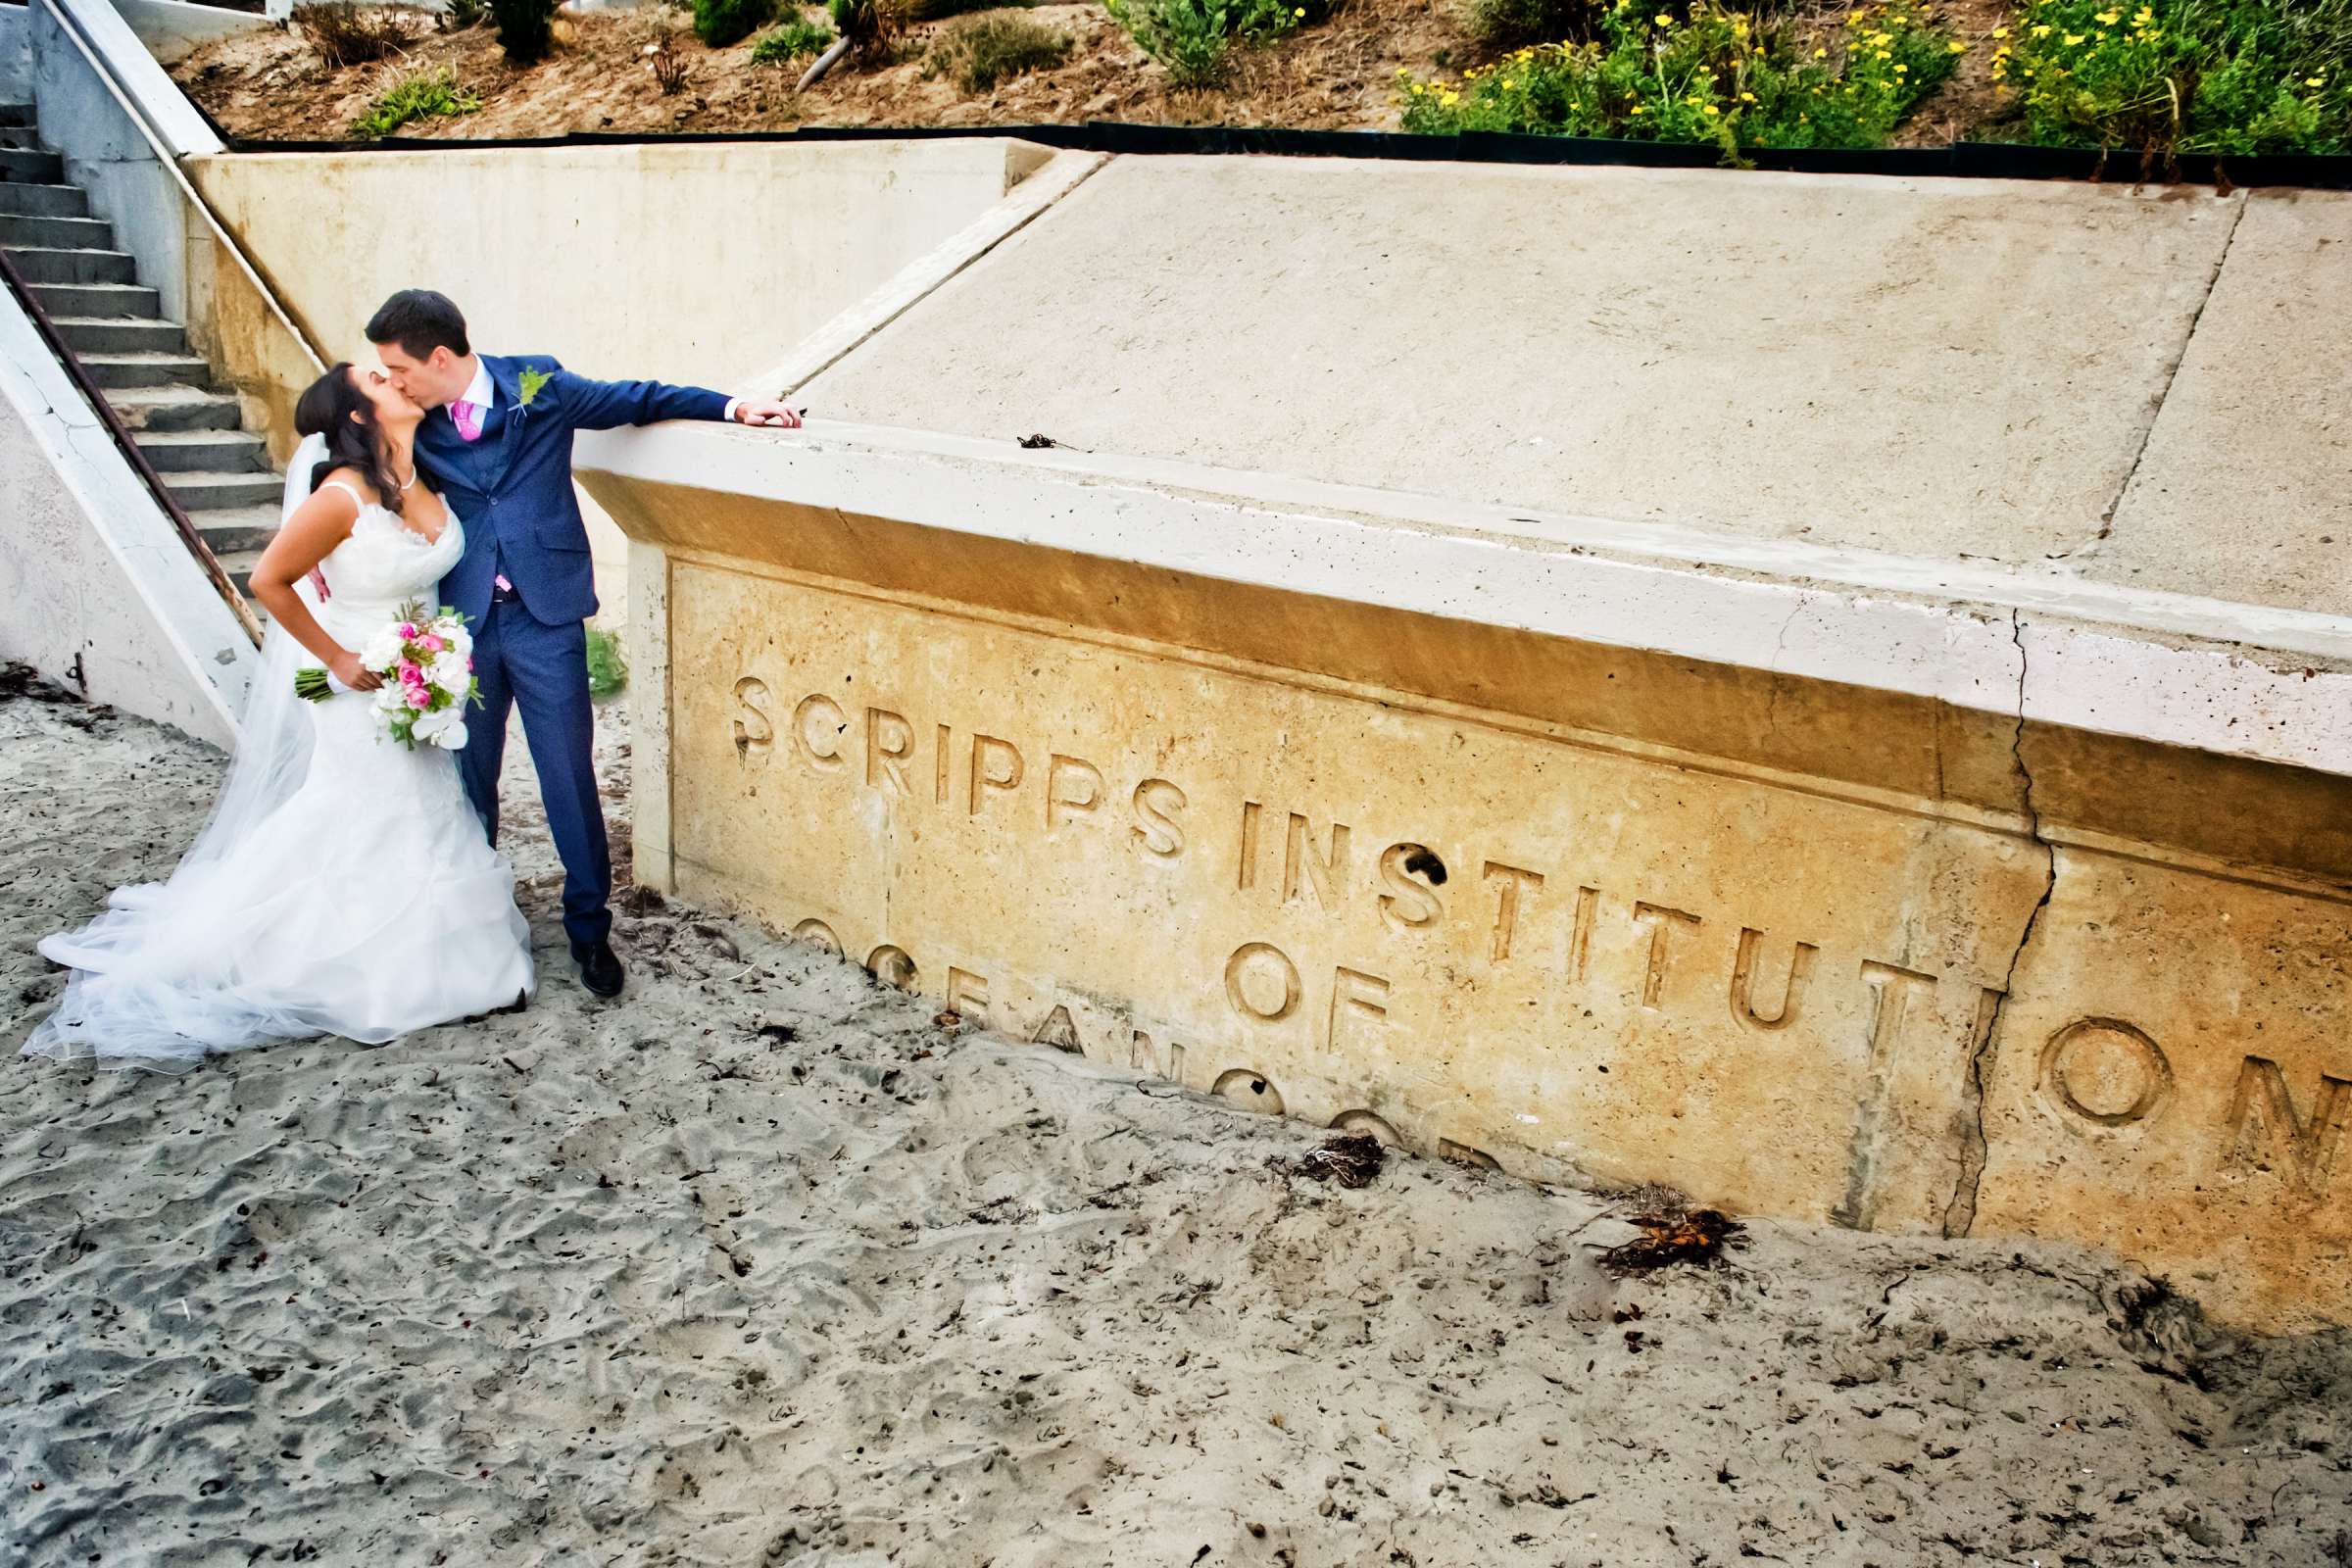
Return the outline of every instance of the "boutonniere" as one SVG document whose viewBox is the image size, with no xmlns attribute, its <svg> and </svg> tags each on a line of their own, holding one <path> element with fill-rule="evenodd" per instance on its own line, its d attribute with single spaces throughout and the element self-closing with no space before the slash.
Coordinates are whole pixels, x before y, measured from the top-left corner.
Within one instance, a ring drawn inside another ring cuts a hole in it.
<svg viewBox="0 0 2352 1568">
<path fill-rule="evenodd" d="M 518 408 L 527 409 L 541 390 L 552 380 L 552 373 L 535 368 L 524 368 L 519 373 L 519 385 Z"/>
</svg>

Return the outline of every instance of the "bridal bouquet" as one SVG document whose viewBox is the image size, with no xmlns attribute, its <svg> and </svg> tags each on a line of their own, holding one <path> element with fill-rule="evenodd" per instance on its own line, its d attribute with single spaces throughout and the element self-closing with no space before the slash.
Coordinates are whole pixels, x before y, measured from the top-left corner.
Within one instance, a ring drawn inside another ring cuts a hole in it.
<svg viewBox="0 0 2352 1568">
<path fill-rule="evenodd" d="M 374 634 L 360 651 L 361 663 L 384 679 L 373 704 L 390 737 L 413 750 L 419 742 L 455 751 L 466 746 L 465 708 L 480 698 L 470 656 L 471 640 L 462 613 L 445 606 L 429 620 L 419 603 L 402 609 L 402 619 Z M 296 672 L 295 695 L 309 701 L 322 701 L 342 688 L 323 668 L 310 667 Z"/>
</svg>

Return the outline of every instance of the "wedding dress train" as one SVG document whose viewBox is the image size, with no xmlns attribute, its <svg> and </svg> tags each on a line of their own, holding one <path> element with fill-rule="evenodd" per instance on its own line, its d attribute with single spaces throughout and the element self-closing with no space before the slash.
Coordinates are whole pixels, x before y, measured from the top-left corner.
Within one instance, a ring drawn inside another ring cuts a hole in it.
<svg viewBox="0 0 2352 1568">
<path fill-rule="evenodd" d="M 167 882 L 120 888 L 86 928 L 42 940 L 39 952 L 74 970 L 59 1007 L 28 1039 L 24 1054 L 172 1070 L 195 1066 L 205 1055 L 276 1040 L 325 1035 L 377 1044 L 413 1030 L 513 1004 L 535 989 L 526 923 L 514 904 L 512 865 L 491 848 L 462 790 L 453 753 L 424 745 L 412 752 L 384 735 L 370 696 L 342 692 L 313 705 L 292 696 L 293 671 L 308 659 L 281 629 L 269 631 L 229 778 L 208 825 Z M 364 505 L 349 536 L 320 564 L 329 596 L 316 602 L 307 581 L 297 590 L 336 640 L 355 650 L 397 616 L 405 601 L 429 600 L 465 543 L 456 516 L 429 542 L 381 507 Z"/>
</svg>

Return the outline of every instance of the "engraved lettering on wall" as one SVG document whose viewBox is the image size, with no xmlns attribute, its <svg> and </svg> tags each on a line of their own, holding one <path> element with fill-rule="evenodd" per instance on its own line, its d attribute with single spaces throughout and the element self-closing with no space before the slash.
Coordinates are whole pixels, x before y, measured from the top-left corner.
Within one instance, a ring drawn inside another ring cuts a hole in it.
<svg viewBox="0 0 2352 1568">
<path fill-rule="evenodd" d="M 988 1011 L 989 1000 L 986 979 L 980 976 L 952 965 L 948 969 L 946 996 L 947 1008 L 984 1028 L 990 1027 Z"/>
<path fill-rule="evenodd" d="M 1384 890 L 1375 902 L 1383 921 L 1397 931 L 1419 930 L 1435 922 L 1443 912 L 1443 905 L 1434 888 L 1446 877 L 1444 865 L 1433 853 L 1417 843 L 1396 843 L 1383 851 L 1377 865 Z"/>
<path fill-rule="evenodd" d="M 1102 773 L 1091 763 L 1081 759 L 1056 753 L 1052 755 L 1049 764 L 1046 797 L 1046 824 L 1049 830 L 1096 811 L 1102 802 L 1105 787 Z"/>
<path fill-rule="evenodd" d="M 2352 1081 L 2321 1071 L 2313 1094 L 2299 1105 L 2283 1069 L 2273 1059 L 2248 1054 L 2240 1065 L 2224 1130 L 2224 1160 L 2243 1171 L 2278 1171 L 2316 1197 L 2327 1191 L 2336 1168 L 2348 1119 L 2352 1121 Z"/>
<path fill-rule="evenodd" d="M 1743 926 L 1740 936 L 1730 993 L 1730 1004 L 1734 1018 L 1748 1029 L 1770 1032 L 1786 1029 L 1797 1020 L 1817 949 L 1814 945 L 1795 941 L 1778 999 L 1767 1011 L 1757 1006 L 1757 972 L 1760 964 L 1763 933 Z"/>
<path fill-rule="evenodd" d="M 895 711 L 870 707 L 866 710 L 865 781 L 869 787 L 882 789 L 903 798 L 912 795 L 906 764 L 913 752 L 915 730 L 906 718 Z"/>
<path fill-rule="evenodd" d="M 842 736 L 848 727 L 848 719 L 838 705 L 825 695 L 815 694 L 805 698 L 796 706 L 792 721 L 795 743 L 802 757 L 818 771 L 837 771 L 847 765 L 840 749 Z"/>
<path fill-rule="evenodd" d="M 1542 887 L 1544 878 L 1539 873 L 1490 859 L 1484 866 L 1484 878 L 1498 883 L 1497 899 L 1489 947 L 1490 960 L 1498 963 L 1509 959 L 1515 941 L 1523 897 Z"/>
<path fill-rule="evenodd" d="M 1024 773 L 1024 763 L 1019 750 L 1009 741 L 976 732 L 971 745 L 968 814 L 977 815 L 981 812 L 985 792 L 992 791 L 1009 794 L 1018 788 Z"/>
<path fill-rule="evenodd" d="M 1636 922 L 1648 927 L 1650 936 L 1645 956 L 1640 1005 L 1655 1011 L 1661 1007 L 1671 960 L 1675 947 L 1674 934 L 1678 925 L 1695 930 L 1702 922 L 1698 915 L 1668 906 L 1638 901 L 1634 906 L 1633 916 Z"/>
<path fill-rule="evenodd" d="M 738 711 L 732 725 L 734 743 L 740 760 L 748 763 L 765 763 L 771 752 L 774 732 L 770 714 L 768 687 L 757 677 L 745 676 L 733 683 Z"/>
<path fill-rule="evenodd" d="M 2040 1080 L 2045 1095 L 2052 1102 L 2085 1124 L 2100 1127 L 2121 1127 L 2144 1121 L 2170 1097 L 2174 1074 L 2165 1053 L 2147 1033 L 2122 1020 L 2093 1017 L 2074 1021 L 2051 1037 L 2042 1052 Z"/>
<path fill-rule="evenodd" d="M 1226 994 L 1236 1015 L 1254 1022 L 1279 1022 L 1290 1018 L 1298 1008 L 1302 986 L 1297 965 L 1280 950 L 1264 942 L 1250 942 L 1237 949 L 1227 962 L 1225 973 Z"/>
<path fill-rule="evenodd" d="M 1360 1038 L 1388 1018 L 1389 980 L 1342 965 L 1336 967 L 1327 1026 L 1327 1043 L 1334 1052 L 1343 1050 L 1344 1029 Z"/>
<path fill-rule="evenodd" d="M 1351 830 L 1348 824 L 1334 821 L 1329 830 L 1325 848 L 1318 852 L 1308 820 L 1295 811 L 1288 815 L 1284 852 L 1283 902 L 1301 902 L 1309 888 L 1317 906 L 1329 912 L 1339 907 L 1340 892 L 1348 877 L 1348 856 Z"/>
<path fill-rule="evenodd" d="M 1169 859 L 1181 854 L 1186 843 L 1180 815 L 1189 804 L 1184 790 L 1167 779 L 1152 777 L 1139 782 L 1130 800 L 1136 823 L 1130 830 L 1149 855 Z"/>
</svg>

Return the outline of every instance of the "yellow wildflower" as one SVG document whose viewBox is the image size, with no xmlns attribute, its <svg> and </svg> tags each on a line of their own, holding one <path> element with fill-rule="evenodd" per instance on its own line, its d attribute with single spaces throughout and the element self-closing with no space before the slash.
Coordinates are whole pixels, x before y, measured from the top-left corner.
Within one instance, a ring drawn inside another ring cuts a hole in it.
<svg viewBox="0 0 2352 1568">
<path fill-rule="evenodd" d="M 2326 82 L 2325 76 L 2314 76 L 2306 79 L 2305 85 L 2313 87 L 2323 87 Z"/>
<path fill-rule="evenodd" d="M 2121 19 L 2121 13 L 2113 10 L 2096 14 L 2095 20 L 2103 25 L 2114 26 Z"/>
<path fill-rule="evenodd" d="M 2036 24 L 2032 29 L 2032 34 L 2035 39 L 2045 38 L 2052 32 L 2052 27 L 2047 24 Z"/>
<path fill-rule="evenodd" d="M 2063 41 L 2065 45 L 2071 47 L 2081 45 L 2084 40 L 2084 36 L 2081 34 L 2069 34 L 2064 35 Z"/>
<path fill-rule="evenodd" d="M 1813 58 L 1818 60 L 1827 58 L 1828 51 L 1824 48 L 1818 46 L 1813 55 Z"/>
<path fill-rule="evenodd" d="M 1449 108 L 1458 103 L 1460 95 L 1457 91 L 1447 90 L 1443 95 L 1441 102 L 1442 106 Z"/>
<path fill-rule="evenodd" d="M 1906 65 L 1901 64 L 1897 64 L 1892 68 L 1894 74 L 1899 75 L 1907 74 L 1908 69 Z"/>
<path fill-rule="evenodd" d="M 1661 28 L 1671 28 L 1674 24 L 1674 19 L 1669 15 L 1661 13 L 1653 17 L 1654 24 Z"/>
<path fill-rule="evenodd" d="M 1758 101 L 1752 92 L 1742 91 L 1740 95 L 1741 101 L 1752 104 Z"/>
<path fill-rule="evenodd" d="M 1999 26 L 1992 29 L 1991 36 L 1995 39 L 2006 39 L 2009 35 L 2009 28 L 2005 26 Z"/>
<path fill-rule="evenodd" d="M 1631 112 L 1633 116 L 1640 116 L 1644 113 L 1643 106 L 1636 105 Z"/>
<path fill-rule="evenodd" d="M 1957 40 L 1953 40 L 1948 46 L 1949 52 L 1954 55 L 1966 54 L 1968 47 L 1967 43 Z"/>
</svg>

